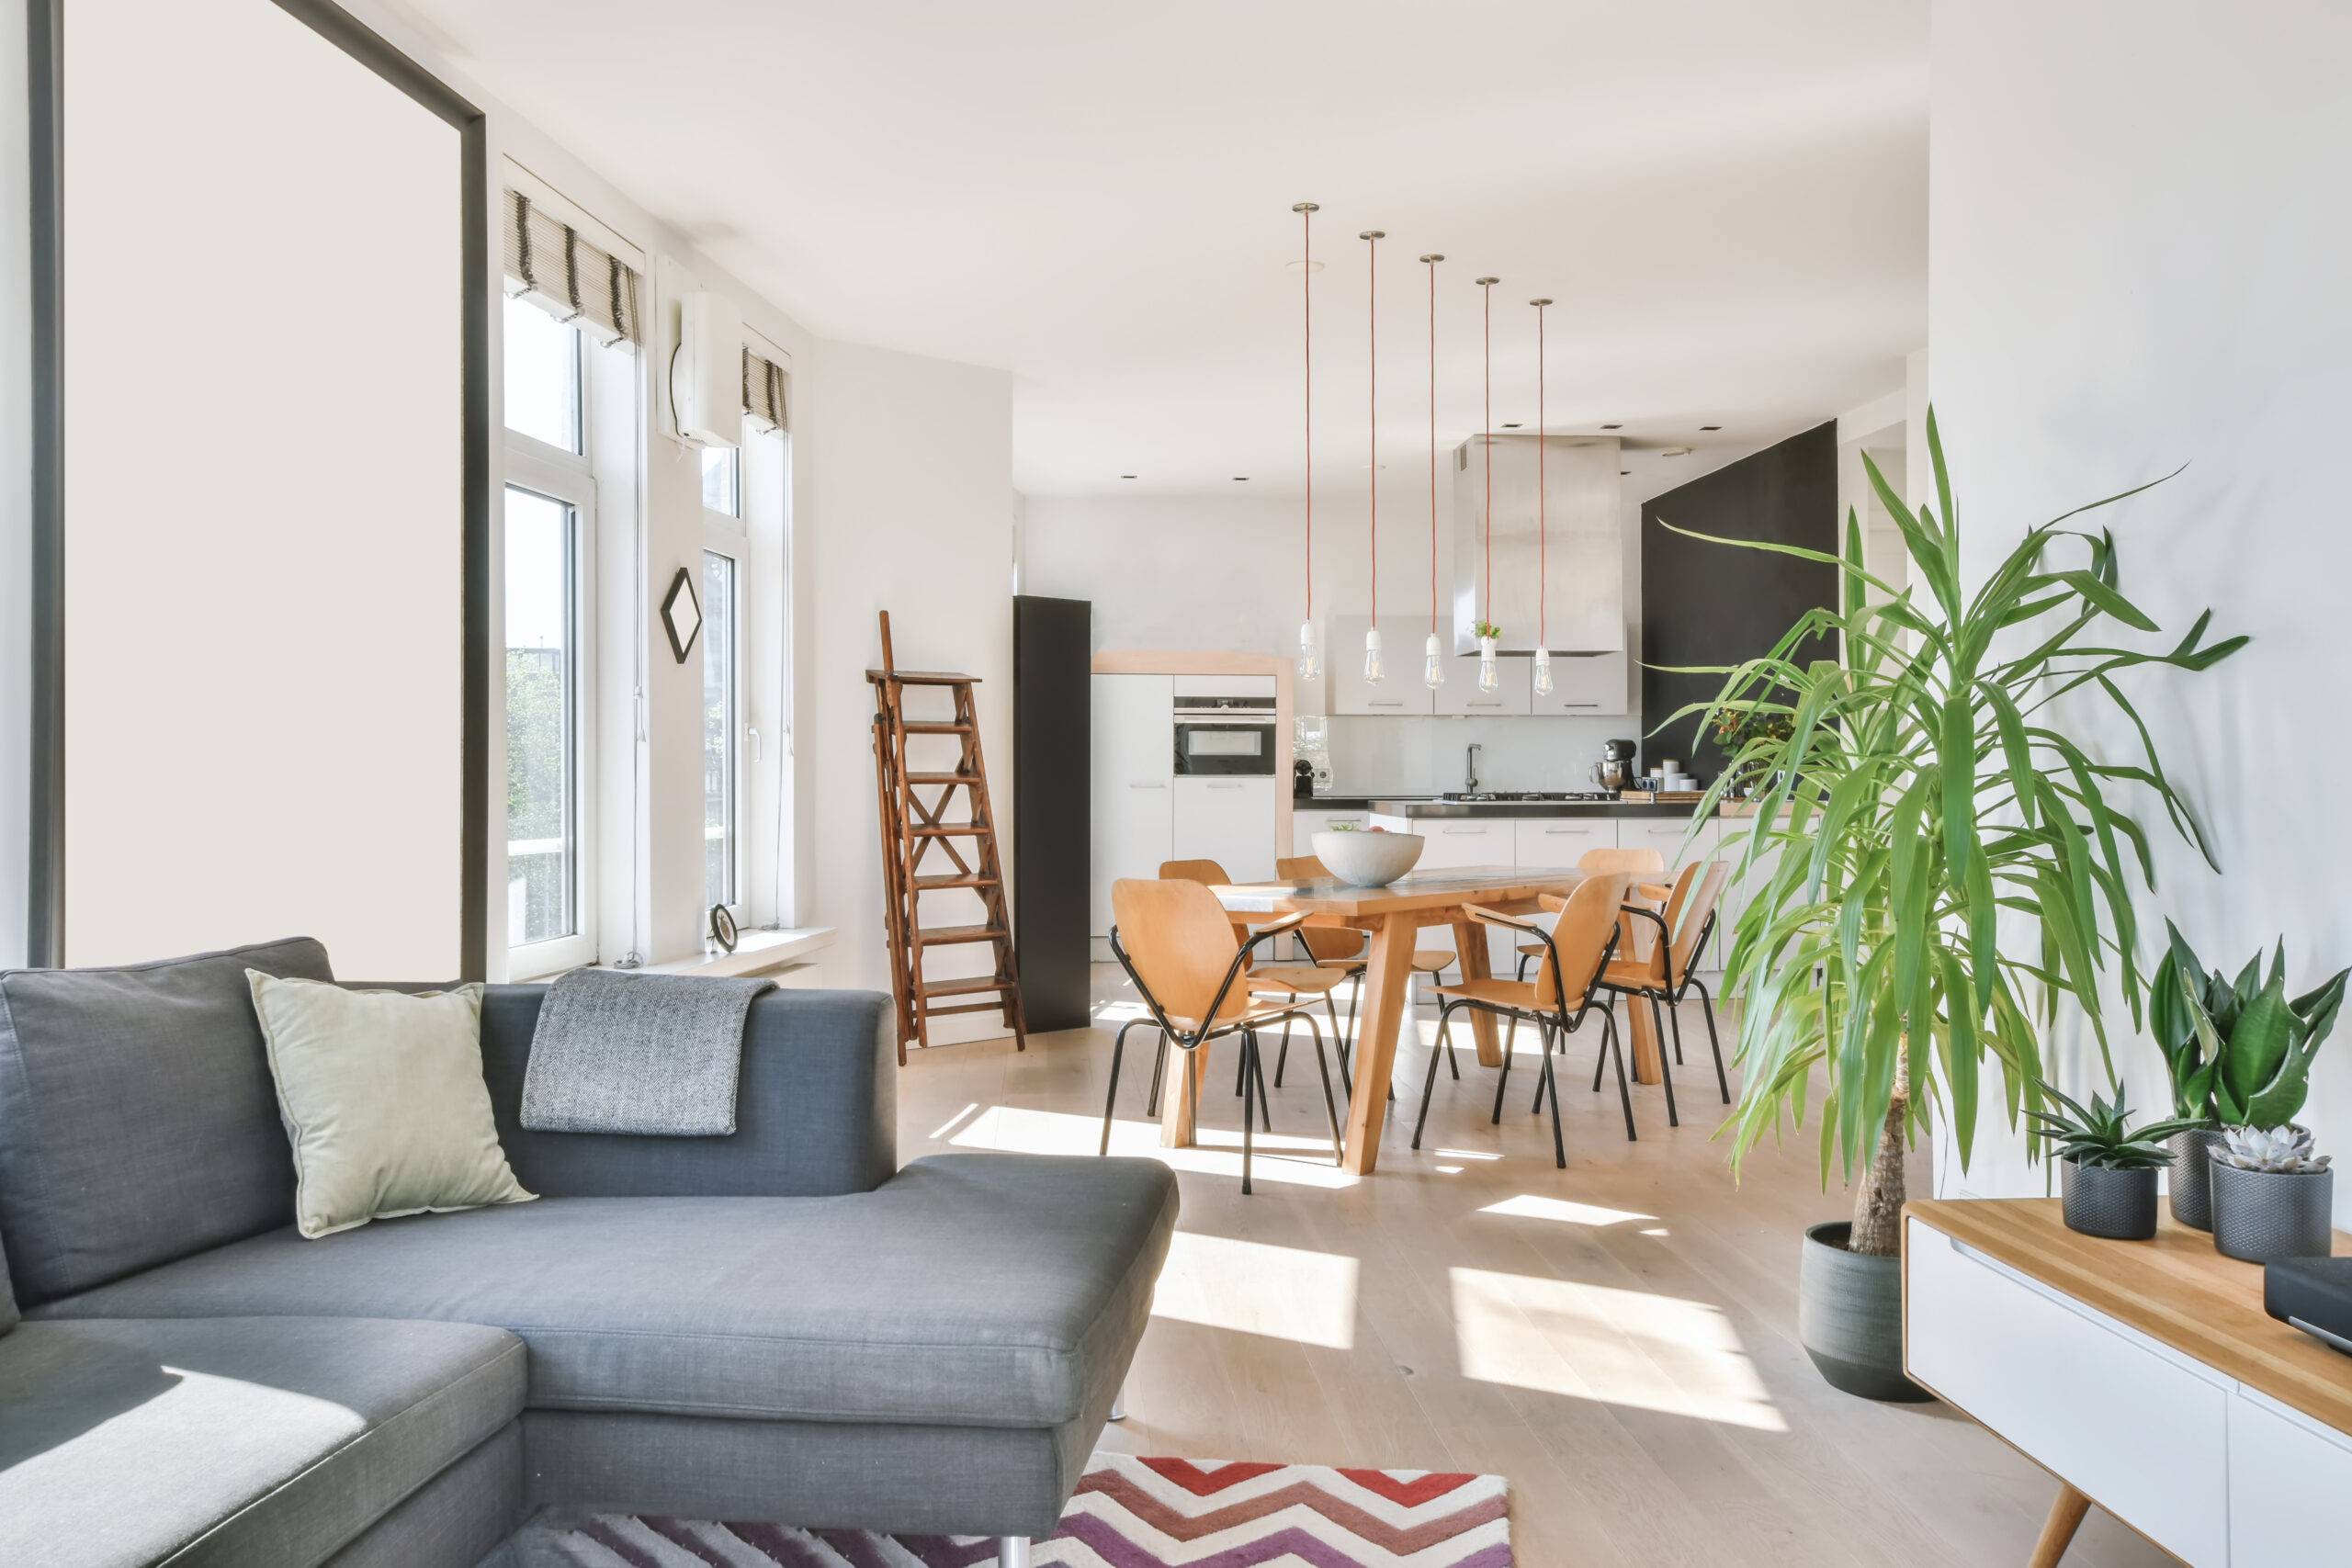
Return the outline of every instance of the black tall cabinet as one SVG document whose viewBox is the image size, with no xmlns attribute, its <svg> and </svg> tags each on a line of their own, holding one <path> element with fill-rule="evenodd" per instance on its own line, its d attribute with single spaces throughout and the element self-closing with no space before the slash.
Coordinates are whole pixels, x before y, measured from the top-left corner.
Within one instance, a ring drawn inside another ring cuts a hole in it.
<svg viewBox="0 0 2352 1568">
<path fill-rule="evenodd" d="M 1083 1027 L 1089 1021 L 1089 938 L 1091 696 L 1091 601 L 1016 594 L 1014 626 L 1014 937 L 1027 1029 L 1034 1032 Z"/>
</svg>

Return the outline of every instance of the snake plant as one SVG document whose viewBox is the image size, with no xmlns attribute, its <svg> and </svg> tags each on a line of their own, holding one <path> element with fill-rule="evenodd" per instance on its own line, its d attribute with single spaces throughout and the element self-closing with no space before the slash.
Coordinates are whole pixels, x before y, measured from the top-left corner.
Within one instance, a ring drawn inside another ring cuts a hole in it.
<svg viewBox="0 0 2352 1568">
<path fill-rule="evenodd" d="M 2117 798 L 2128 788 L 2159 805 L 2173 829 L 2212 858 L 2119 677 L 2154 666 L 2200 672 L 2242 647 L 2244 637 L 2206 643 L 2210 610 L 2170 647 L 2131 647 L 2124 633 L 2155 634 L 2156 623 L 2122 592 L 2114 536 L 2068 525 L 2076 515 L 2150 489 L 2146 484 L 2031 527 L 1973 589 L 1962 581 L 1960 535 L 1939 434 L 1931 412 L 1927 429 L 1936 502 L 1909 507 L 1865 457 L 1871 484 L 1905 539 L 1907 584 L 1897 588 L 1866 570 L 1860 521 L 1849 512 L 1842 553 L 1672 530 L 1729 547 L 1793 557 L 1836 569 L 1837 607 L 1808 611 L 1764 657 L 1696 671 L 1725 677 L 1715 699 L 1681 709 L 1720 728 L 1728 715 L 1786 713 L 1791 733 L 1747 738 L 1701 805 L 1710 814 L 1731 779 L 1769 777 L 1751 827 L 1728 844 L 1747 897 L 1730 944 L 1725 987 L 1739 998 L 1743 1096 L 1728 1122 L 1734 1165 L 1787 1118 L 1802 1125 L 1819 1075 L 1823 1179 L 1839 1166 L 1856 1191 L 1851 1251 L 1887 1256 L 1897 1250 L 1905 1150 L 1940 1103 L 1968 1160 L 1986 1055 L 1994 1058 L 2010 1125 L 2041 1102 L 2039 1028 L 2071 996 L 2107 1049 L 2101 983 L 2112 983 L 2138 1018 L 2142 999 L 2133 890 L 2154 884 L 2146 829 Z M 2068 717 L 2088 705 L 2126 720 L 2139 745 L 2128 759 L 2101 758 L 2075 738 Z"/>
<path fill-rule="evenodd" d="M 2149 1023 L 2170 1070 L 2177 1112 L 2209 1124 L 2277 1129 L 2290 1122 L 2304 1102 L 2312 1057 L 2332 1031 L 2352 969 L 2343 970 L 2310 992 L 2289 999 L 2285 991 L 2283 939 L 2278 946 L 2266 980 L 2258 952 L 2231 982 L 2219 971 L 2208 971 L 2180 932 L 2167 921 L 2169 945 L 2151 978 Z"/>
</svg>

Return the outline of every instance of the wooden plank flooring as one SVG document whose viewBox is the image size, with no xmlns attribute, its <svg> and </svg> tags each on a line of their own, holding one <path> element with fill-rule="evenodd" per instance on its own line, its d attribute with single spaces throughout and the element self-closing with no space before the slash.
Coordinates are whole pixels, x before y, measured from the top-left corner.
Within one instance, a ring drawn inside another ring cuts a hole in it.
<svg viewBox="0 0 2352 1568">
<path fill-rule="evenodd" d="M 1425 1009 L 1399 1053 L 1397 1091 L 1376 1176 L 1360 1181 L 1334 1168 L 1312 1051 L 1298 1039 L 1256 1165 L 1256 1195 L 1240 1197 L 1233 1048 L 1219 1048 L 1203 1104 L 1201 1149 L 1162 1151 L 1143 1112 L 1153 1051 L 1148 1028 L 1130 1034 L 1112 1149 L 1174 1164 L 1183 1190 L 1181 1229 L 1128 1388 L 1129 1418 L 1105 1432 L 1105 1448 L 1170 1455 L 1498 1472 L 1510 1480 L 1514 1538 L 1521 1568 L 1683 1564 L 1966 1568 L 2026 1562 L 2055 1487 L 2040 1470 L 1947 1407 L 1873 1405 L 1822 1383 L 1795 1340 L 1795 1273 L 1802 1227 L 1845 1213 L 1842 1197 L 1820 1191 L 1810 1136 L 1757 1154 L 1736 1186 L 1712 1134 L 1722 1114 L 1695 1004 L 1682 1019 L 1688 1066 L 1676 1077 L 1684 1125 L 1668 1130 L 1660 1089 L 1634 1089 L 1639 1142 L 1627 1144 L 1613 1089 L 1591 1094 L 1592 1040 L 1576 1039 L 1562 1064 L 1569 1169 L 1552 1167 L 1547 1118 L 1531 1116 L 1532 1039 L 1522 1030 L 1500 1129 L 1488 1124 L 1496 1075 L 1476 1066 L 1467 1029 L 1457 1029 L 1458 1084 L 1441 1066 L 1421 1152 L 1408 1148 L 1433 1021 Z M 900 1154 L 990 1147 L 1092 1156 L 1098 1139 L 1114 1030 L 1136 1010 L 1115 967 L 1099 966 L 1096 1028 L 1031 1037 L 1026 1055 L 1001 1039 L 918 1052 L 899 1080 Z M 2095 1509 L 2065 1561 L 2073 1568 L 2142 1568 L 2171 1560 Z"/>
</svg>

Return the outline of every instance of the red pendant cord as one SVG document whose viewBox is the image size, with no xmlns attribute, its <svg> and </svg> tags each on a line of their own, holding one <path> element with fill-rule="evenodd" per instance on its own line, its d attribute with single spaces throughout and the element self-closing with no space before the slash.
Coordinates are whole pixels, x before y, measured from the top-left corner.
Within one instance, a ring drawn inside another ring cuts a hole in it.
<svg viewBox="0 0 2352 1568">
<path fill-rule="evenodd" d="M 1369 429 L 1368 448 L 1370 481 L 1369 532 L 1371 627 L 1377 630 L 1377 504 L 1378 482 L 1376 404 L 1377 395 L 1376 317 L 1376 248 L 1380 231 L 1367 231 L 1368 331 Z"/>
<path fill-rule="evenodd" d="M 1304 333 L 1306 611 L 1306 619 L 1312 621 L 1312 454 L 1311 295 L 1312 261 L 1311 253 L 1311 208 L 1302 211 L 1303 244 L 1302 285 Z"/>
<path fill-rule="evenodd" d="M 1438 610 L 1438 470 L 1435 426 L 1435 262 L 1442 257 L 1426 257 L 1429 277 L 1429 405 L 1430 608 L 1430 636 L 1436 636 Z"/>
<path fill-rule="evenodd" d="M 1491 520 L 1492 500 L 1491 466 L 1492 451 L 1491 389 L 1491 285 L 1499 279 L 1481 280 L 1484 301 L 1484 425 L 1482 446 L 1484 449 L 1485 506 L 1482 532 L 1483 568 L 1483 593 L 1482 620 L 1491 624 Z"/>
<path fill-rule="evenodd" d="M 1548 628 L 1546 601 L 1548 582 L 1545 467 L 1544 412 L 1544 316 L 1543 304 L 1538 304 L 1539 346 L 1539 400 L 1537 437 L 1539 460 L 1539 630 L 1538 648 L 1548 648 Z"/>
</svg>

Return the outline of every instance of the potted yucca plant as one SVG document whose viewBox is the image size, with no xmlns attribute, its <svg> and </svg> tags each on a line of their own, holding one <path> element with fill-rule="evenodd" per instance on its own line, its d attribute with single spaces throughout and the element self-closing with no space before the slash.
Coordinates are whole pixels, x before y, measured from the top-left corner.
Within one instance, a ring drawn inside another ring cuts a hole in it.
<svg viewBox="0 0 2352 1568">
<path fill-rule="evenodd" d="M 2030 1109 L 2026 1113 L 2041 1124 L 2029 1132 L 2057 1162 L 2061 1180 L 2063 1214 L 2068 1227 L 2086 1235 L 2124 1240 L 2145 1240 L 2154 1237 L 2157 1221 L 2157 1173 L 2175 1159 L 2165 1140 L 2198 1122 L 2193 1119 L 2176 1119 L 2132 1126 L 2124 1087 L 2113 1084 L 2113 1103 L 2094 1093 L 2087 1109 L 2045 1081 L 2039 1085 L 2041 1096 L 2062 1109 Z"/>
<path fill-rule="evenodd" d="M 2228 1127 L 2286 1128 L 2305 1101 L 2312 1056 L 2331 1032 L 2352 970 L 2340 971 L 2318 987 L 2290 999 L 2285 994 L 2283 938 L 2265 979 L 2258 952 L 2231 982 L 2218 970 L 2208 971 L 2177 929 L 2167 921 L 2168 947 L 2151 977 L 2148 1021 L 2169 1070 L 2177 1115 L 2196 1123 L 2172 1140 L 2177 1159 L 2170 1182 L 2170 1207 L 2177 1221 L 2200 1230 L 2211 1230 L 2210 1163 Z"/>
<path fill-rule="evenodd" d="M 1790 734 L 1745 739 L 1700 807 L 1710 817 L 1730 779 L 1767 776 L 1755 817 L 1724 844 L 1747 893 L 1729 947 L 1724 990 L 1739 998 L 1743 1098 L 1728 1122 L 1735 1167 L 1760 1139 L 1818 1105 L 1823 1179 L 1841 1171 L 1853 1190 L 1852 1221 L 1814 1227 L 1802 1252 L 1799 1328 L 1809 1354 L 1834 1385 L 1877 1398 L 1925 1398 L 1902 1374 L 1899 1240 L 1905 1154 L 1940 1108 L 1968 1161 L 1988 1056 L 2009 1124 L 2042 1103 L 2040 1030 L 2063 995 L 2074 998 L 2106 1052 L 2103 981 L 2140 1016 L 2133 890 L 2152 881 L 2146 830 L 2115 798 L 2125 786 L 2156 802 L 2178 833 L 2205 848 L 2118 677 L 2155 667 L 2199 672 L 2243 646 L 2244 637 L 2206 644 L 2209 612 L 2170 647 L 2130 647 L 2128 634 L 2158 630 L 2123 592 L 2113 535 L 2069 525 L 2075 513 L 2030 528 L 1978 583 L 1965 584 L 1949 476 L 1933 413 L 1926 427 L 1937 503 L 1909 507 L 1864 456 L 1871 485 L 1905 541 L 1907 584 L 1897 588 L 1866 570 L 1860 521 L 1849 513 L 1841 556 L 1762 540 L 1715 539 L 1834 568 L 1837 608 L 1808 611 L 1768 654 L 1726 670 L 1718 697 L 1672 715 L 1787 714 Z M 2095 757 L 2071 736 L 2068 715 L 2088 705 L 2125 720 L 2143 744 L 2130 758 Z"/>
<path fill-rule="evenodd" d="M 2211 1174 L 2215 1246 L 2224 1255 L 2258 1264 L 2279 1258 L 2329 1257 L 2333 1247 L 2331 1157 L 2315 1152 L 2310 1132 L 2301 1127 L 2229 1128 L 2212 1160 Z"/>
</svg>

